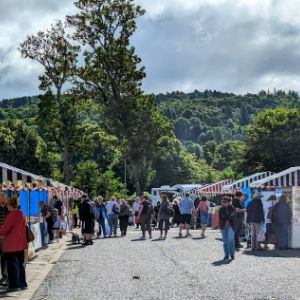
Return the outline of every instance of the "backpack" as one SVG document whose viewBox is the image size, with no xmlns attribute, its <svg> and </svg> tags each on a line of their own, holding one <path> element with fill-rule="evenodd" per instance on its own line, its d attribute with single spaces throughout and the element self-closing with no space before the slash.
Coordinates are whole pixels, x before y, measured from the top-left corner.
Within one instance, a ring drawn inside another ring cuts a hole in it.
<svg viewBox="0 0 300 300">
<path fill-rule="evenodd" d="M 115 203 L 113 206 L 112 211 L 114 214 L 118 215 L 120 212 L 119 206 Z"/>
<path fill-rule="evenodd" d="M 168 205 L 167 204 L 166 209 L 165 211 L 168 216 L 173 217 L 175 214 L 175 210 L 170 206 L 172 205 Z"/>
<path fill-rule="evenodd" d="M 143 208 L 142 214 L 147 215 L 152 215 L 154 211 L 154 209 L 152 205 L 149 201 L 147 201 L 143 204 L 141 205 L 145 206 Z"/>
</svg>

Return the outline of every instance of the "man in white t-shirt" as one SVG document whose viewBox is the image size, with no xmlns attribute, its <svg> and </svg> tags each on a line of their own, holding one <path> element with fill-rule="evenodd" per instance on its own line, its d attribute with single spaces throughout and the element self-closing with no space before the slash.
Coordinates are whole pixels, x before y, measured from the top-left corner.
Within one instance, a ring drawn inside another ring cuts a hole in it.
<svg viewBox="0 0 300 300">
<path fill-rule="evenodd" d="M 141 204 L 140 206 L 140 199 L 141 198 L 137 197 L 134 202 L 132 207 L 133 211 L 134 218 L 134 222 L 136 225 L 136 229 L 138 229 L 140 224 L 139 221 L 138 216 Z"/>
<path fill-rule="evenodd" d="M 106 205 L 107 211 L 108 222 L 110 229 L 110 233 L 109 237 L 111 237 L 113 232 L 115 238 L 117 236 L 118 220 L 118 215 L 120 211 L 119 209 L 119 205 L 117 202 L 115 197 L 112 197 L 110 201 L 105 202 L 105 207 Z"/>
</svg>

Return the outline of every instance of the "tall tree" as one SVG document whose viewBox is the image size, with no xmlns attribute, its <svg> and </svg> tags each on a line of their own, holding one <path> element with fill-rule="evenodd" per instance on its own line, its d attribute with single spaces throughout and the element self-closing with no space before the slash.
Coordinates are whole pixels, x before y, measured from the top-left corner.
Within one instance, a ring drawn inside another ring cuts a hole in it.
<svg viewBox="0 0 300 300">
<path fill-rule="evenodd" d="M 106 128 L 110 133 L 115 135 L 124 146 L 125 152 L 128 158 L 135 184 L 137 195 L 143 191 L 143 184 L 141 184 L 142 170 L 146 170 L 152 147 L 156 144 L 166 127 L 160 125 L 160 121 L 164 120 L 157 111 L 154 97 L 144 95 L 140 88 L 142 80 L 145 76 L 144 68 L 140 66 L 141 60 L 136 54 L 134 49 L 130 44 L 130 40 L 136 29 L 136 19 L 144 14 L 144 10 L 139 6 L 135 5 L 133 0 L 76 0 L 75 5 L 80 11 L 75 15 L 67 17 L 69 24 L 75 27 L 76 31 L 74 38 L 87 48 L 83 53 L 85 64 L 79 71 L 80 78 L 78 85 L 84 92 L 89 91 L 90 95 L 101 103 L 106 117 Z"/>
<path fill-rule="evenodd" d="M 22 57 L 31 59 L 39 63 L 44 69 L 44 74 L 39 77 L 41 90 L 49 91 L 54 88 L 55 99 L 59 116 L 59 121 L 62 125 L 61 127 L 63 138 L 63 159 L 64 165 L 63 169 L 64 177 L 64 182 L 69 185 L 70 181 L 69 158 L 69 135 L 68 126 L 64 126 L 66 121 L 68 118 L 68 110 L 65 109 L 65 103 L 62 96 L 65 84 L 71 80 L 75 72 L 79 47 L 71 44 L 66 33 L 65 26 L 61 21 L 58 21 L 54 24 L 47 31 L 40 31 L 35 35 L 29 35 L 24 42 L 20 44 L 20 49 Z"/>
</svg>

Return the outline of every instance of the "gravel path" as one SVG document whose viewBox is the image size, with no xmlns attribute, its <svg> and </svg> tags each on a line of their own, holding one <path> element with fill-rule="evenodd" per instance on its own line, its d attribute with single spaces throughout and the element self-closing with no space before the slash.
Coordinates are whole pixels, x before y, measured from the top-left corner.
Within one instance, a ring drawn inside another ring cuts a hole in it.
<svg viewBox="0 0 300 300">
<path fill-rule="evenodd" d="M 192 231 L 193 237 L 177 239 L 177 229 L 172 229 L 170 235 L 166 241 L 157 241 L 158 232 L 154 232 L 154 240 L 135 241 L 140 235 L 140 231 L 130 230 L 126 238 L 117 238 L 96 240 L 93 246 L 83 247 L 69 246 L 32 299 L 45 299 L 49 300 L 66 299 L 110 299 L 114 300 L 137 299 L 181 299 L 208 299 L 229 300 L 234 299 L 279 300 L 300 300 L 300 251 L 288 251 L 284 254 L 272 251 L 262 252 L 253 256 L 251 252 L 242 250 L 236 254 L 236 259 L 230 263 L 224 264 L 220 261 L 223 257 L 222 245 L 219 232 L 210 230 L 206 239 L 199 239 L 200 231 Z M 290 257 L 283 257 L 285 254 Z"/>
</svg>

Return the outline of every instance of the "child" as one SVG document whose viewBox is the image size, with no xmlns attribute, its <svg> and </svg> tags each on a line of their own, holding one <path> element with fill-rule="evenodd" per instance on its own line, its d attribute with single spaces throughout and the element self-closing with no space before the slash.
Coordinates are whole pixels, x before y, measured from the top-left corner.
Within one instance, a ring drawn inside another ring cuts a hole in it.
<svg viewBox="0 0 300 300">
<path fill-rule="evenodd" d="M 53 209 L 53 219 L 54 223 L 53 228 L 53 233 L 54 237 L 58 242 L 59 237 L 59 233 L 61 226 L 61 219 L 59 215 L 58 209 L 54 208 L 56 209 Z"/>
</svg>

